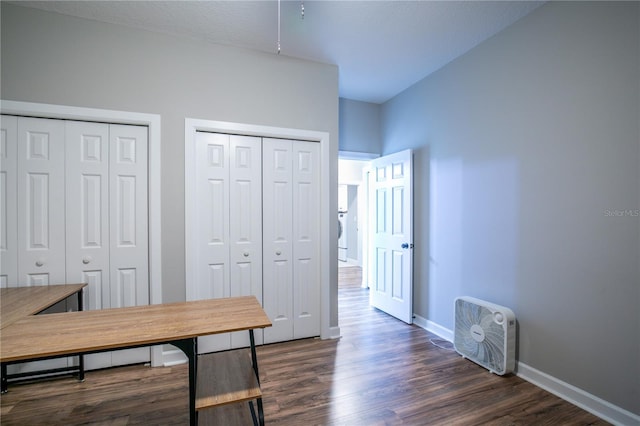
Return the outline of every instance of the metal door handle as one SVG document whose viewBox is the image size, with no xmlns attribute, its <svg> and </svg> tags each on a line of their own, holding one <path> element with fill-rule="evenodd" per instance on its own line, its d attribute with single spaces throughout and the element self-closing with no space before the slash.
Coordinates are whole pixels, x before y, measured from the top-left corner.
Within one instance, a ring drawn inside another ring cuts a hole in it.
<svg viewBox="0 0 640 426">
<path fill-rule="evenodd" d="M 92 261 L 92 257 L 90 256 L 84 256 L 82 260 L 83 264 L 88 264 Z"/>
<path fill-rule="evenodd" d="M 37 267 L 41 267 L 45 264 L 45 260 L 44 258 L 40 258 L 36 260 L 35 264 Z"/>
<path fill-rule="evenodd" d="M 401 248 L 406 249 L 410 248 L 409 247 L 409 244 L 407 243 L 403 243 L 401 246 Z"/>
<path fill-rule="evenodd" d="M 276 251 L 276 255 L 279 256 L 283 253 L 280 251 Z"/>
<path fill-rule="evenodd" d="M 243 254 L 244 257 L 249 257 L 249 252 L 246 252 L 246 250 Z"/>
</svg>

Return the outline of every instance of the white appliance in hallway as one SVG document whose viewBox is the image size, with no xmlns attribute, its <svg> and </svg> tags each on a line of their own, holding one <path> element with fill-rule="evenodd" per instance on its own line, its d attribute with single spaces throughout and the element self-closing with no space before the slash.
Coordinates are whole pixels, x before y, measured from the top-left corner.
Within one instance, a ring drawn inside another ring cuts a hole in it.
<svg viewBox="0 0 640 426">
<path fill-rule="evenodd" d="M 339 211 L 338 214 L 338 260 L 343 262 L 347 262 L 347 219 L 348 215 L 347 211 Z"/>
</svg>

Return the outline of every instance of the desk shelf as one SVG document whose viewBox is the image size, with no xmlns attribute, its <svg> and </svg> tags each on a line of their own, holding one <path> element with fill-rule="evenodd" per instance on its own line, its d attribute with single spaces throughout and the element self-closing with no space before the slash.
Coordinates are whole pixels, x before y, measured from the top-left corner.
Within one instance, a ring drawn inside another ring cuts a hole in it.
<svg viewBox="0 0 640 426">
<path fill-rule="evenodd" d="M 222 418 L 225 424 L 240 424 L 263 423 L 263 420 L 254 420 L 251 412 L 253 408 L 251 401 L 257 400 L 259 418 L 262 419 L 262 394 L 254 366 L 248 349 L 235 350 L 201 355 L 198 356 L 198 364 L 195 407 L 199 414 L 199 418 L 202 424 L 218 424 Z"/>
<path fill-rule="evenodd" d="M 234 350 L 222 352 L 199 355 L 198 360 L 198 372 L 196 396 L 196 409 L 201 410 L 231 403 L 256 399 L 262 396 L 261 390 L 252 366 L 250 357 L 246 350 Z"/>
</svg>

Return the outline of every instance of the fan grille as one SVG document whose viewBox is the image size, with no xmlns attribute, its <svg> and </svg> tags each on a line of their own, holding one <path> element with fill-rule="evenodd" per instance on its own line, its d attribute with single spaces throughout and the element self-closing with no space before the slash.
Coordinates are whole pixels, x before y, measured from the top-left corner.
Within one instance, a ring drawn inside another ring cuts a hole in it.
<svg viewBox="0 0 640 426">
<path fill-rule="evenodd" d="M 454 341 L 456 349 L 463 355 L 473 360 L 479 364 L 490 370 L 498 372 L 504 371 L 505 367 L 504 341 L 505 337 L 505 333 L 502 325 L 495 322 L 493 312 L 485 307 L 463 300 L 458 299 L 456 302 L 456 311 Z M 474 325 L 480 326 L 484 333 L 484 338 L 479 342 L 473 338 L 472 329 Z"/>
</svg>

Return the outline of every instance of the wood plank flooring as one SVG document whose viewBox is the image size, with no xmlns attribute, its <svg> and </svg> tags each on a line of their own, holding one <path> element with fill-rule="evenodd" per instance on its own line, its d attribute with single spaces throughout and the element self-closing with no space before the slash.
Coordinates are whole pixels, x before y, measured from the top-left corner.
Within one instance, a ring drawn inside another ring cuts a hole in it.
<svg viewBox="0 0 640 426">
<path fill-rule="evenodd" d="M 416 326 L 410 326 L 368 306 L 368 291 L 359 287 L 360 268 L 340 268 L 339 313 L 342 338 L 334 340 L 307 339 L 258 347 L 258 353 L 266 423 L 273 425 L 491 425 L 607 425 L 604 421 L 514 376 L 500 377 L 457 355 L 450 344 Z M 84 384 L 68 377 L 34 383 L 10 385 L 9 392 L 1 397 L 0 424 L 8 425 L 188 425 L 187 380 L 187 365 L 163 368 L 151 368 L 139 365 L 88 372 Z M 207 419 L 207 424 L 230 425 L 228 421 L 215 422 Z"/>
</svg>

